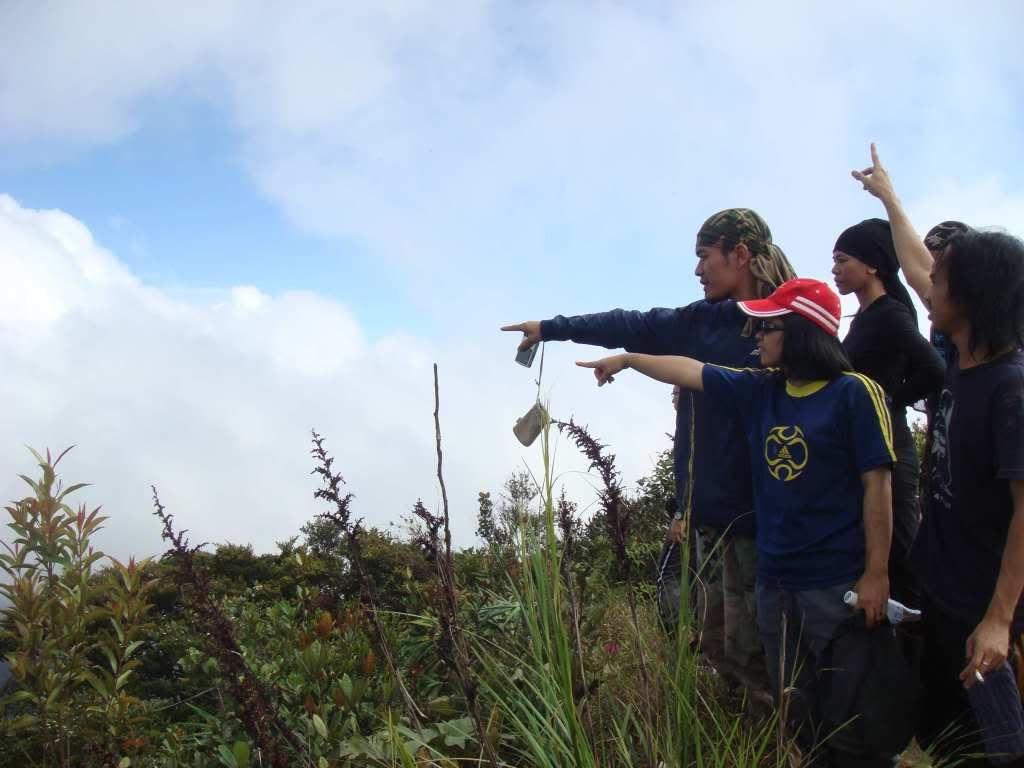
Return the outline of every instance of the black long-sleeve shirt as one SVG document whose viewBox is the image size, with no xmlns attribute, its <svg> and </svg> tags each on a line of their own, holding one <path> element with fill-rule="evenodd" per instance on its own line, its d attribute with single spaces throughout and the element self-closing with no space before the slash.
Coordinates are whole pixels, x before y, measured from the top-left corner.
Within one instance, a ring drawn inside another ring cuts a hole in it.
<svg viewBox="0 0 1024 768">
<path fill-rule="evenodd" d="M 900 302 L 887 295 L 883 295 L 858 312 L 843 343 L 855 370 L 875 380 L 893 400 L 893 409 L 898 411 L 938 390 L 942 385 L 945 365 L 933 346 L 921 335 L 910 311 Z"/>
</svg>

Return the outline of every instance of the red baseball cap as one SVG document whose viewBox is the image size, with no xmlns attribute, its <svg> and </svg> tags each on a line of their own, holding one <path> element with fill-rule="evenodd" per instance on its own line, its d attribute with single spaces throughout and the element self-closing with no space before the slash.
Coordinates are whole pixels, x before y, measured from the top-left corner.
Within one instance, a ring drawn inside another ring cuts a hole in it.
<svg viewBox="0 0 1024 768">
<path fill-rule="evenodd" d="M 808 319 L 833 336 L 838 336 L 841 312 L 841 303 L 838 295 L 824 282 L 808 278 L 795 278 L 785 282 L 765 299 L 738 302 L 740 309 L 748 315 L 755 317 L 771 317 L 794 313 L 798 314 Z"/>
</svg>

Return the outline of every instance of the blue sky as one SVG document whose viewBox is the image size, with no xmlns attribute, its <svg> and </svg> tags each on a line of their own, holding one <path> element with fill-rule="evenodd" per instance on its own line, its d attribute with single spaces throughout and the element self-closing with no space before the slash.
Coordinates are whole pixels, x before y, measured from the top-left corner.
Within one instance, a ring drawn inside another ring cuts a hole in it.
<svg viewBox="0 0 1024 768">
<path fill-rule="evenodd" d="M 245 283 L 276 291 L 302 289 L 325 293 L 355 308 L 369 332 L 382 334 L 413 322 L 399 274 L 370 258 L 365 247 L 352 239 L 311 236 L 297 230 L 253 185 L 239 155 L 238 138 L 222 113 L 219 117 L 212 106 L 184 104 L 184 113 L 177 112 L 182 99 L 163 98 L 141 111 L 138 129 L 120 141 L 84 150 L 58 148 L 52 156 L 32 162 L 11 155 L 0 169 L 0 188 L 28 207 L 61 209 L 88 223 L 95 236 L 143 280 L 170 290 L 193 292 Z"/>
<path fill-rule="evenodd" d="M 357 6 L 312 2 L 253 11 L 246 3 L 223 0 L 181 9 L 160 4 L 5 4 L 0 11 L 0 43 L 10 62 L 0 73 L 0 253 L 0 353 L 8 370 L 0 394 L 18 406 L 0 416 L 4 479 L 26 469 L 24 445 L 80 444 L 67 470 L 96 483 L 95 498 L 116 512 L 109 546 L 157 548 L 146 504 L 148 483 L 160 481 L 204 540 L 249 540 L 264 550 L 295 531 L 312 512 L 305 446 L 314 424 L 340 443 L 341 461 L 372 523 L 396 519 L 419 496 L 434 504 L 428 366 L 437 359 L 449 392 L 448 429 L 459 541 L 470 543 L 476 491 L 497 488 L 512 469 L 539 458 L 510 440 L 510 424 L 530 403 L 533 374 L 510 363 L 514 342 L 494 330 L 504 322 L 612 308 L 680 305 L 699 298 L 693 275 L 693 237 L 703 218 L 724 207 L 749 206 L 762 213 L 801 274 L 825 277 L 837 232 L 882 209 L 849 178 L 875 140 L 919 228 L 949 217 L 1024 232 L 1024 60 L 1016 54 L 1024 7 L 1011 1 L 976 3 L 966 18 L 956 3 L 683 3 L 451 3 L 445 7 L 405 0 Z M 637 381 L 599 393 L 570 364 L 586 350 L 550 347 L 544 388 L 561 414 L 574 413 L 616 447 L 629 483 L 647 471 L 671 424 L 663 388 Z M 589 487 L 580 479 L 575 490 L 586 505 Z M 583 467 L 565 450 L 563 469 Z M 18 486 L 0 478 L 8 498 Z"/>
</svg>

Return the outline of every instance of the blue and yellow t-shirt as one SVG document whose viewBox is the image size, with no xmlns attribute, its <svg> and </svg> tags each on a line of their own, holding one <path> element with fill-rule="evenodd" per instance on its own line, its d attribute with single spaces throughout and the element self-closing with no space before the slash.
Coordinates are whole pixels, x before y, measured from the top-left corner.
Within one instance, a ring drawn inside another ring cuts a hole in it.
<svg viewBox="0 0 1024 768">
<path fill-rule="evenodd" d="M 739 413 L 750 449 L 754 498 L 757 518 L 758 578 L 764 584 L 791 590 L 823 588 L 860 578 L 865 565 L 862 473 L 894 462 L 891 421 L 882 389 L 869 378 L 851 372 L 832 380 L 793 387 L 778 370 L 738 370 L 705 364 L 703 375 L 705 396 Z"/>
</svg>

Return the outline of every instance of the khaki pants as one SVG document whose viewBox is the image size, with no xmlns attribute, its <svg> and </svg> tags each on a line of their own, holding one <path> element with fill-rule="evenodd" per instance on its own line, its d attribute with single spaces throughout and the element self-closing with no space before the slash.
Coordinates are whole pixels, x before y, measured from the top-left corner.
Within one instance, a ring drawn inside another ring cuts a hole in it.
<svg viewBox="0 0 1024 768">
<path fill-rule="evenodd" d="M 756 546 L 753 538 L 723 535 L 718 530 L 700 528 L 697 537 L 697 582 L 694 589 L 701 652 L 712 666 L 725 677 L 738 681 L 753 691 L 764 694 L 769 691 L 767 669 L 757 621 L 756 582 Z"/>
</svg>

